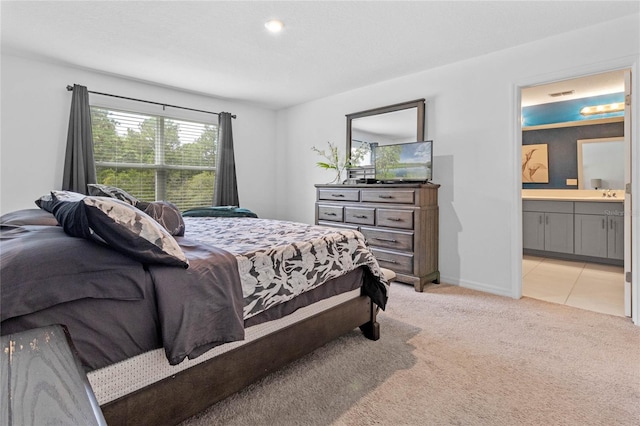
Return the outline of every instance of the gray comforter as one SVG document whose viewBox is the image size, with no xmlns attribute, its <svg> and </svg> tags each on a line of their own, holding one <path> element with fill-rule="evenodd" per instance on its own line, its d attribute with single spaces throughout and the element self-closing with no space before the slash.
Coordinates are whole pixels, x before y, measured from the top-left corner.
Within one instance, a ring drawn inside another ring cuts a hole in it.
<svg viewBox="0 0 640 426">
<path fill-rule="evenodd" d="M 241 286 L 235 257 L 224 250 L 182 238 L 179 242 L 190 262 L 189 269 L 154 265 L 145 266 L 105 246 L 84 239 L 69 237 L 59 226 L 16 226 L 0 225 L 1 289 L 0 319 L 4 321 L 15 317 L 28 315 L 55 306 L 84 299 L 104 299 L 126 301 L 142 300 L 150 277 L 153 285 L 161 343 L 171 364 L 177 364 L 187 357 L 192 358 L 217 345 L 244 338 L 242 311 L 243 303 Z M 126 319 L 131 313 L 122 309 L 116 316 Z M 138 317 L 132 316 L 131 323 Z"/>
<path fill-rule="evenodd" d="M 359 287 L 383 310 L 387 297 L 388 285 L 361 234 L 357 232 L 288 222 L 238 218 L 186 218 L 187 232 L 184 237 L 175 237 L 189 262 L 189 268 L 142 264 L 99 242 L 68 236 L 49 212 L 26 210 L 2 216 L 0 220 L 1 288 L 0 318 L 3 334 L 56 323 L 67 325 L 87 369 L 96 369 L 163 346 L 170 364 L 178 364 L 187 357 L 193 359 L 216 345 L 244 339 L 244 326 L 278 318 L 317 300 Z"/>
</svg>

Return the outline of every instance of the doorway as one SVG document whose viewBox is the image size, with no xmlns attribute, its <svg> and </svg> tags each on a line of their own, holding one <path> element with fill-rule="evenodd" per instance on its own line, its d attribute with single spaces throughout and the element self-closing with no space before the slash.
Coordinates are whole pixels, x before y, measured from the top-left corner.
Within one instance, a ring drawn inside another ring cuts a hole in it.
<svg viewBox="0 0 640 426">
<path fill-rule="evenodd" d="M 618 316 L 631 316 L 631 283 L 626 281 L 625 271 L 630 271 L 630 252 L 631 242 L 630 221 L 625 230 L 622 217 L 613 218 L 610 231 L 608 213 L 617 212 L 623 217 L 625 212 L 625 187 L 616 182 L 614 189 L 608 183 L 614 181 L 607 176 L 586 180 L 579 178 L 583 171 L 578 161 L 577 141 L 604 138 L 619 138 L 630 135 L 630 126 L 626 125 L 624 106 L 626 90 L 625 76 L 630 70 L 619 70 L 533 86 L 520 89 L 522 118 L 522 145 L 536 145 L 525 150 L 543 149 L 547 157 L 532 165 L 544 172 L 537 181 L 527 174 L 525 180 L 525 160 L 523 156 L 523 228 L 522 295 L 547 301 Z M 614 227 L 620 231 L 618 259 L 609 255 L 606 241 L 609 233 L 615 236 Z M 625 182 L 630 182 L 631 149 L 625 149 L 625 157 L 615 170 L 626 169 Z M 545 226 L 553 231 L 546 230 L 547 241 L 560 238 L 561 243 L 544 246 Z M 605 252 L 590 253 L 591 245 L 597 243 Z M 553 220 L 561 219 L 560 225 L 553 225 Z M 613 200 L 609 195 L 612 191 L 617 198 Z M 596 234 L 591 235 L 591 231 L 597 228 Z M 554 207 L 562 207 L 557 213 Z M 591 106 L 599 108 L 590 110 Z"/>
</svg>

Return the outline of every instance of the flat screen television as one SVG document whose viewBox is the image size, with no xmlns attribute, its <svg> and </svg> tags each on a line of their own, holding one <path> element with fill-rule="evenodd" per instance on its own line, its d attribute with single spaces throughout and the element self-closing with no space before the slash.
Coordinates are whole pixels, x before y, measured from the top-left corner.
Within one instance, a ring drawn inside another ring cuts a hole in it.
<svg viewBox="0 0 640 426">
<path fill-rule="evenodd" d="M 414 142 L 374 146 L 373 150 L 375 170 L 375 180 L 386 183 L 411 182 L 426 182 L 432 180 L 432 151 L 433 141 L 421 141 Z"/>
</svg>

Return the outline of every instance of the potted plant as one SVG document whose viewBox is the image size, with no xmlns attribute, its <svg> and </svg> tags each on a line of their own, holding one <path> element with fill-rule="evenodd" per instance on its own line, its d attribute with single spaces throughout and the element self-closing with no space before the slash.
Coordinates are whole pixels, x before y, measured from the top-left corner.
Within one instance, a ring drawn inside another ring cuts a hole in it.
<svg viewBox="0 0 640 426">
<path fill-rule="evenodd" d="M 329 141 L 327 142 L 329 149 L 327 150 L 321 150 L 314 146 L 311 149 L 325 159 L 323 161 L 319 161 L 315 164 L 321 168 L 335 171 L 336 175 L 333 181 L 329 182 L 329 184 L 342 183 L 342 173 L 354 164 L 359 164 L 368 150 L 368 147 L 361 147 L 352 151 L 351 157 L 348 159 L 341 156 L 337 146 Z"/>
</svg>

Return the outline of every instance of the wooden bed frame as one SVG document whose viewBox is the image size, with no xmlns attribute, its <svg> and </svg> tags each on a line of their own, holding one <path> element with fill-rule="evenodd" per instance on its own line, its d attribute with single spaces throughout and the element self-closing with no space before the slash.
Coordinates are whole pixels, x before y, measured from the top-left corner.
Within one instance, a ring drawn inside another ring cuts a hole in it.
<svg viewBox="0 0 640 426">
<path fill-rule="evenodd" d="M 109 426 L 126 425 L 143 425 L 176 424 L 200 412 L 215 403 L 239 391 L 247 386 L 355 328 L 359 327 L 368 339 L 379 340 L 379 325 L 376 321 L 377 308 L 367 296 L 360 296 L 340 304 L 206 361 L 137 391 L 100 406 Z"/>
</svg>

